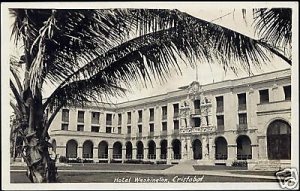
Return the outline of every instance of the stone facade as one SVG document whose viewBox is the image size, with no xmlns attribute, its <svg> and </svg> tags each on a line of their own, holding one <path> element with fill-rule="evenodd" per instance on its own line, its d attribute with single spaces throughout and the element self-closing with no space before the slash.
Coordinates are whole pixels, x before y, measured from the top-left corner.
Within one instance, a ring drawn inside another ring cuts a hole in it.
<svg viewBox="0 0 300 191">
<path fill-rule="evenodd" d="M 160 95 L 122 103 L 114 105 L 105 103 L 96 105 L 90 105 L 83 108 L 79 107 L 64 108 L 58 113 L 51 126 L 50 131 L 51 140 L 54 144 L 56 154 L 70 158 L 85 158 L 96 162 L 117 160 L 122 161 L 137 159 L 155 161 L 164 161 L 168 163 L 190 160 L 195 160 L 198 164 L 209 165 L 221 164 L 230 165 L 235 161 L 246 160 L 254 166 L 260 161 L 274 160 L 279 161 L 290 161 L 290 146 L 285 149 L 282 142 L 287 141 L 284 145 L 290 145 L 291 97 L 291 71 L 288 69 L 234 80 L 230 80 L 201 86 L 198 82 L 193 82 L 188 86 L 179 88 L 179 90 Z"/>
</svg>

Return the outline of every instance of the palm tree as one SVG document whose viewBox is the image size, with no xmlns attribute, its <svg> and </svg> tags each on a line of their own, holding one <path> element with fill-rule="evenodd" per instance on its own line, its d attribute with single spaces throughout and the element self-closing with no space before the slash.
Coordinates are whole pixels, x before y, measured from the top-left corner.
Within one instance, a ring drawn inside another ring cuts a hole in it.
<svg viewBox="0 0 300 191">
<path fill-rule="evenodd" d="M 24 82 L 22 82 L 12 69 L 13 78 L 9 81 L 14 100 L 11 104 L 17 114 L 18 126 L 14 130 L 22 137 L 24 144 L 20 152 L 28 167 L 27 175 L 32 182 L 57 182 L 55 163 L 50 159 L 48 149 L 50 147 L 48 131 L 51 123 L 58 112 L 63 106 L 83 104 L 94 101 L 99 101 L 108 95 L 116 96 L 124 94 L 132 81 L 150 82 L 154 79 L 159 80 L 165 80 L 173 67 L 180 73 L 179 59 L 189 61 L 185 63 L 193 67 L 199 62 L 220 63 L 225 69 L 229 68 L 235 71 L 239 68 L 247 70 L 250 64 L 258 67 L 268 59 L 265 52 L 269 45 L 262 44 L 260 40 L 253 39 L 234 31 L 197 18 L 177 10 L 139 9 L 68 10 L 43 9 L 11 9 L 10 12 L 15 20 L 13 26 L 12 35 L 16 46 L 23 46 L 24 52 L 16 61 L 17 65 L 24 68 Z M 49 97 L 44 98 L 42 90 L 47 82 L 57 86 Z M 46 116 L 46 109 L 51 109 L 50 115 Z"/>
</svg>

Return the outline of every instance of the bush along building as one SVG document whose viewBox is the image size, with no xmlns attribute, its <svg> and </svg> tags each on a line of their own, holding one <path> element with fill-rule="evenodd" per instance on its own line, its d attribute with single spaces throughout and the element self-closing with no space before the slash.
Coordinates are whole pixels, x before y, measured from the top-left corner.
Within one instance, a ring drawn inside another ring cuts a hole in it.
<svg viewBox="0 0 300 191">
<path fill-rule="evenodd" d="M 196 80 L 188 86 L 179 88 L 179 90 L 160 95 L 122 103 L 114 105 L 106 103 L 81 107 L 75 107 L 63 108 L 57 115 L 50 128 L 50 134 L 54 152 L 58 154 L 61 162 L 94 162 L 157 163 L 168 164 L 189 161 L 194 164 L 203 165 L 222 165 L 231 166 L 246 165 L 250 169 L 276 169 L 285 167 L 290 165 L 291 153 L 291 73 L 289 69 L 254 76 L 204 85 L 200 85 Z"/>
</svg>

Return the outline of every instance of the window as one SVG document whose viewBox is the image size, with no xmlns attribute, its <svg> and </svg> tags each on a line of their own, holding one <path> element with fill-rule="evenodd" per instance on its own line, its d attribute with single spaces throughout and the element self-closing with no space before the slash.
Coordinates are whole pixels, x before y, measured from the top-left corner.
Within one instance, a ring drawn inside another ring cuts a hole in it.
<svg viewBox="0 0 300 191">
<path fill-rule="evenodd" d="M 177 130 L 179 129 L 179 120 L 175 120 L 173 121 L 174 125 L 174 129 Z"/>
<path fill-rule="evenodd" d="M 150 113 L 150 117 L 149 121 L 152 121 L 150 122 L 154 121 L 154 108 L 151 108 L 149 109 Z"/>
<path fill-rule="evenodd" d="M 167 106 L 162 106 L 162 118 L 163 120 L 167 119 Z"/>
<path fill-rule="evenodd" d="M 118 127 L 118 134 L 121 134 L 121 127 Z"/>
<path fill-rule="evenodd" d="M 122 114 L 118 114 L 118 125 L 121 125 L 122 123 Z"/>
<path fill-rule="evenodd" d="M 84 131 L 84 125 L 77 125 L 77 131 Z"/>
<path fill-rule="evenodd" d="M 266 90 L 259 90 L 260 99 L 260 103 L 265 103 L 269 102 L 269 93 L 268 89 L 264 89 Z"/>
<path fill-rule="evenodd" d="M 100 127 L 98 126 L 92 126 L 91 128 L 91 132 L 99 132 Z"/>
<path fill-rule="evenodd" d="M 149 127 L 150 125 L 150 132 L 154 132 L 154 124 L 150 124 Z"/>
<path fill-rule="evenodd" d="M 84 111 L 78 111 L 78 120 L 76 120 L 80 123 L 84 123 Z"/>
<path fill-rule="evenodd" d="M 246 93 L 242 93 L 237 95 L 238 97 L 238 110 L 246 110 Z"/>
<path fill-rule="evenodd" d="M 127 134 L 131 134 L 131 126 L 127 126 Z"/>
<path fill-rule="evenodd" d="M 162 122 L 162 131 L 167 131 L 167 122 Z"/>
<path fill-rule="evenodd" d="M 222 115 L 218 115 L 217 118 L 217 129 L 220 131 L 224 131 L 224 116 Z"/>
<path fill-rule="evenodd" d="M 106 127 L 106 133 L 112 133 L 112 128 L 110 127 Z"/>
<path fill-rule="evenodd" d="M 107 113 L 106 116 L 106 125 L 112 125 L 112 114 Z"/>
<path fill-rule="evenodd" d="M 138 123 L 141 123 L 142 121 L 142 110 L 139 110 L 138 113 Z"/>
<path fill-rule="evenodd" d="M 68 124 L 61 124 L 61 130 L 67 131 L 68 129 Z"/>
<path fill-rule="evenodd" d="M 69 110 L 67 109 L 63 109 L 62 112 L 62 121 L 65 122 L 69 122 Z"/>
<path fill-rule="evenodd" d="M 177 103 L 178 104 L 173 104 L 174 114 L 174 118 L 178 118 L 179 116 L 179 104 Z"/>
<path fill-rule="evenodd" d="M 220 97 L 216 97 L 217 108 L 217 112 L 223 112 L 224 110 L 223 100 L 223 96 L 218 96 Z"/>
<path fill-rule="evenodd" d="M 284 88 L 285 100 L 291 100 L 291 85 L 287 86 L 284 86 Z"/>
<path fill-rule="evenodd" d="M 127 112 L 127 124 L 131 124 L 131 112 Z"/>
<path fill-rule="evenodd" d="M 245 114 L 239 114 L 239 124 L 247 124 L 247 114 L 243 113 Z"/>
<path fill-rule="evenodd" d="M 200 117 L 195 117 L 194 119 L 193 117 L 194 123 L 194 127 L 200 127 L 201 123 Z"/>
<path fill-rule="evenodd" d="M 142 133 L 142 125 L 138 125 L 138 132 L 141 133 Z"/>
<path fill-rule="evenodd" d="M 195 114 L 200 114 L 200 100 L 194 100 L 194 106 Z"/>
<path fill-rule="evenodd" d="M 94 124 L 99 124 L 100 113 L 98 112 L 92 112 L 91 115 L 91 123 Z"/>
</svg>

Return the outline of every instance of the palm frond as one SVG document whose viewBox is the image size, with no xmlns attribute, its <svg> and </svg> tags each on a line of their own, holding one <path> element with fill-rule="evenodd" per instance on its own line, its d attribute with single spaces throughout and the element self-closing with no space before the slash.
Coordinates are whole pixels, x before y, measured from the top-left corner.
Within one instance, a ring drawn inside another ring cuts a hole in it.
<svg viewBox="0 0 300 191">
<path fill-rule="evenodd" d="M 287 45 L 291 44 L 292 33 L 291 28 L 292 30 L 292 9 L 290 8 L 275 8 L 269 9 L 264 8 L 260 9 L 256 9 L 255 12 L 255 18 L 254 25 L 256 29 L 257 34 L 270 44 L 271 44 L 275 47 L 287 47 Z"/>
</svg>

